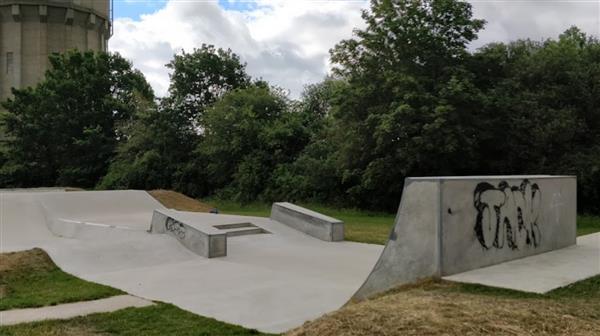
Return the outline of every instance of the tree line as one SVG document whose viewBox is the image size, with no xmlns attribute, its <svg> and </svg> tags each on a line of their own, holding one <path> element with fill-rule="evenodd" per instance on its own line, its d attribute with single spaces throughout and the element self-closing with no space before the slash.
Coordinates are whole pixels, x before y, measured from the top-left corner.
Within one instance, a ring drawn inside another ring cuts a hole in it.
<svg viewBox="0 0 600 336">
<path fill-rule="evenodd" d="M 475 51 L 468 49 L 486 23 L 473 17 L 471 5 L 462 1 L 447 0 L 405 1 L 372 0 L 370 9 L 363 12 L 366 28 L 355 30 L 353 38 L 341 41 L 331 49 L 332 74 L 319 83 L 307 86 L 299 99 L 290 99 L 282 89 L 247 74 L 244 62 L 232 51 L 208 45 L 176 55 L 167 66 L 171 71 L 168 96 L 157 99 L 142 74 L 118 54 L 70 52 L 49 57 L 52 66 L 39 86 L 13 91 L 14 97 L 3 103 L 0 129 L 5 133 L 0 148 L 0 187 L 67 186 L 106 189 L 174 189 L 195 197 L 214 196 L 245 202 L 260 200 L 310 201 L 372 209 L 395 210 L 400 199 L 405 176 L 520 174 L 577 174 L 580 212 L 600 213 L 600 41 L 573 26 L 556 38 L 537 41 L 527 39 L 504 43 L 491 43 Z"/>
</svg>

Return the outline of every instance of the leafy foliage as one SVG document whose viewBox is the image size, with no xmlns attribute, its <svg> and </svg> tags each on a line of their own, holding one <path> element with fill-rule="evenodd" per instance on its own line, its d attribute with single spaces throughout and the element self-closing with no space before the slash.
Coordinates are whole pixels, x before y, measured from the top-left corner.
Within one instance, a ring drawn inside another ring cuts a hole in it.
<svg viewBox="0 0 600 336">
<path fill-rule="evenodd" d="M 583 212 L 600 213 L 600 41 L 572 27 L 556 38 L 543 41 L 520 40 L 507 43 L 492 43 L 472 52 L 468 48 L 485 24 L 474 17 L 469 2 L 454 0 L 372 0 L 370 9 L 363 12 L 366 28 L 356 30 L 353 38 L 341 41 L 331 50 L 332 74 L 320 83 L 307 86 L 299 101 L 286 98 L 283 90 L 270 86 L 266 81 L 251 79 L 239 57 L 234 52 L 205 45 L 188 53 L 177 54 L 167 67 L 172 70 L 169 95 L 154 102 L 143 78 L 118 56 L 69 54 L 52 58 L 54 68 L 37 88 L 15 91 L 15 98 L 6 104 L 10 112 L 3 118 L 8 134 L 8 146 L 0 146 L 0 185 L 26 186 L 60 184 L 91 187 L 101 178 L 98 188 L 171 188 L 193 196 L 214 195 L 243 202 L 281 200 L 306 201 L 380 210 L 394 210 L 401 196 L 404 178 L 409 176 L 519 174 L 572 174 L 578 176 L 578 205 Z"/>
<path fill-rule="evenodd" d="M 14 97 L 2 105 L 9 111 L 3 115 L 8 141 L 6 161 L 0 172 L 4 184 L 12 186 L 68 185 L 93 187 L 105 173 L 114 149 L 123 138 L 117 126 L 132 119 L 138 99 L 153 99 L 153 92 L 141 73 L 131 68 L 131 64 L 117 54 L 69 52 L 63 55 L 50 55 L 51 70 L 47 72 L 45 80 L 36 87 L 13 91 Z"/>
</svg>

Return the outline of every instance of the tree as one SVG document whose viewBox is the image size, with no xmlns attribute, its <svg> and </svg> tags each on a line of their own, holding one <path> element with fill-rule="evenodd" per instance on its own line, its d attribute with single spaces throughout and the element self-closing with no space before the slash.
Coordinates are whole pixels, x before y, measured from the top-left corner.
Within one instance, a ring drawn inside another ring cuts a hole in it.
<svg viewBox="0 0 600 336">
<path fill-rule="evenodd" d="M 118 143 L 124 140 L 124 135 L 119 132 L 119 125 L 131 119 L 139 99 L 153 100 L 153 93 L 142 74 L 132 68 L 130 63 L 116 54 L 71 51 L 62 55 L 57 54 L 50 56 L 51 69 L 47 72 L 44 80 L 37 87 L 13 91 L 14 96 L 2 105 L 9 111 L 3 117 L 8 137 L 6 160 L 1 172 L 5 185 L 26 187 L 35 186 L 53 185 L 92 187 L 104 175 Z"/>
<path fill-rule="evenodd" d="M 465 2 L 450 0 L 402 1 L 372 0 L 370 10 L 362 13 L 368 27 L 356 31 L 356 38 L 340 42 L 331 52 L 334 72 L 349 83 L 334 100 L 333 114 L 336 119 L 335 126 L 338 130 L 335 136 L 339 145 L 338 163 L 342 171 L 343 183 L 351 186 L 345 192 L 355 205 L 391 209 L 396 206 L 402 190 L 404 177 L 417 172 L 421 175 L 434 174 L 451 174 L 468 172 L 470 162 L 476 158 L 473 149 L 476 122 L 473 117 L 478 109 L 480 92 L 472 82 L 474 77 L 465 67 L 469 54 L 466 48 L 469 42 L 475 39 L 484 22 L 472 18 L 471 5 Z"/>
<path fill-rule="evenodd" d="M 230 50 L 217 49 L 213 46 L 203 45 L 200 49 L 196 49 L 191 53 L 184 52 L 173 59 L 167 66 L 172 70 L 169 96 L 163 98 L 157 106 L 149 106 L 138 111 L 139 117 L 134 119 L 125 131 L 131 136 L 116 149 L 118 153 L 113 161 L 107 174 L 98 187 L 103 189 L 108 188 L 172 188 L 192 196 L 202 196 L 209 192 L 207 179 L 205 175 L 206 163 L 201 155 L 195 153 L 195 149 L 203 141 L 205 124 L 204 120 L 206 111 L 227 92 L 250 85 L 250 78 L 245 72 L 245 65 L 241 63 L 239 57 Z"/>
<path fill-rule="evenodd" d="M 245 71 L 245 64 L 241 63 L 239 56 L 233 53 L 230 49 L 226 50 L 203 44 L 200 49 L 195 49 L 190 53 L 183 52 L 179 55 L 175 55 L 172 61 L 166 66 L 172 70 L 168 99 L 173 109 L 184 115 L 193 124 L 202 124 L 201 120 L 206 109 L 227 92 L 239 88 L 247 87 L 250 83 L 250 78 Z"/>
<path fill-rule="evenodd" d="M 254 200 L 261 195 L 270 184 L 271 176 L 277 165 L 292 162 L 308 141 L 308 132 L 303 123 L 302 115 L 288 109 L 288 103 L 284 97 L 276 94 L 269 88 L 262 85 L 254 85 L 247 88 L 233 91 L 227 94 L 210 109 L 206 111 L 204 139 L 199 145 L 197 153 L 207 162 L 206 169 L 208 180 L 214 190 L 221 190 L 221 194 L 242 201 Z"/>
</svg>

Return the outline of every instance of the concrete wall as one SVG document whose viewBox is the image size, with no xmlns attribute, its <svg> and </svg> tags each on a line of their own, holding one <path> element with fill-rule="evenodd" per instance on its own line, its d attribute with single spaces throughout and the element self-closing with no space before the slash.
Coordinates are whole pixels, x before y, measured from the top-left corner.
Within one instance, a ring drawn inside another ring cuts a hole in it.
<svg viewBox="0 0 600 336">
<path fill-rule="evenodd" d="M 325 241 L 344 241 L 344 223 L 339 220 L 316 212 L 287 202 L 281 202 L 272 204 L 271 219 L 291 227 L 309 235 Z"/>
<path fill-rule="evenodd" d="M 42 79 L 49 66 L 48 57 L 51 53 L 61 53 L 71 49 L 103 51 L 107 51 L 107 43 L 110 33 L 109 10 L 110 0 L 0 0 L 0 101 L 4 100 L 10 96 L 11 87 L 22 88 L 35 85 Z"/>
<path fill-rule="evenodd" d="M 150 230 L 151 233 L 168 234 L 176 239 L 189 250 L 199 255 L 207 258 L 222 257 L 227 255 L 227 234 L 219 231 L 210 227 L 206 227 L 201 230 L 194 227 L 186 223 L 174 213 L 167 210 L 155 210 L 152 218 Z"/>
<path fill-rule="evenodd" d="M 436 277 L 454 274 L 574 245 L 576 241 L 576 178 L 568 176 L 486 176 L 482 177 L 453 177 L 407 178 L 400 206 L 390 238 L 380 258 L 372 272 L 352 299 L 360 300 L 402 284 L 428 277 Z"/>
<path fill-rule="evenodd" d="M 520 177 L 518 178 L 498 178 L 483 180 L 443 180 L 441 185 L 442 203 L 442 275 L 448 275 L 566 247 L 576 243 L 576 179 L 572 177 L 554 177 L 550 178 Z"/>
</svg>

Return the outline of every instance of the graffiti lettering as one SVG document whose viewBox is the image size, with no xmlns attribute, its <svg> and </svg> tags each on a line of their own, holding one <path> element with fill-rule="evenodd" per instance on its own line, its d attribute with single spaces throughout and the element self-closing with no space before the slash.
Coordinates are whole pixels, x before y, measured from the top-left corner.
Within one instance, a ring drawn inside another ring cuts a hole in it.
<svg viewBox="0 0 600 336">
<path fill-rule="evenodd" d="M 537 247 L 542 239 L 538 223 L 540 213 L 541 195 L 539 186 L 525 179 L 519 186 L 511 186 L 505 181 L 500 182 L 497 187 L 487 182 L 478 183 L 474 191 L 474 205 L 477 211 L 476 221 L 474 230 L 479 242 L 485 249 L 496 248 L 501 249 L 507 246 L 513 250 L 528 246 Z"/>
<path fill-rule="evenodd" d="M 167 220 L 165 226 L 167 231 L 171 232 L 177 237 L 180 239 L 184 239 L 186 234 L 186 230 L 184 225 L 181 223 L 171 218 L 167 218 Z"/>
</svg>

